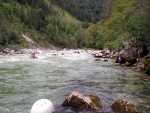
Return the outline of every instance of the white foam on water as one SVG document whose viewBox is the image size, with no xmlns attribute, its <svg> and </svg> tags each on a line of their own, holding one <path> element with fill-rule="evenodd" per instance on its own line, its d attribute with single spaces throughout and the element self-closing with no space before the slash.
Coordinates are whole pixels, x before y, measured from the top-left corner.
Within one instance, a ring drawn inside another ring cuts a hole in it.
<svg viewBox="0 0 150 113">
<path fill-rule="evenodd" d="M 82 60 L 87 59 L 91 57 L 89 54 L 85 53 L 81 53 L 83 52 L 79 53 L 80 54 L 76 53 L 64 54 L 64 58 L 66 59 L 73 60 Z"/>
<path fill-rule="evenodd" d="M 5 108 L 0 106 L 0 113 L 9 113 L 9 109 Z"/>
</svg>

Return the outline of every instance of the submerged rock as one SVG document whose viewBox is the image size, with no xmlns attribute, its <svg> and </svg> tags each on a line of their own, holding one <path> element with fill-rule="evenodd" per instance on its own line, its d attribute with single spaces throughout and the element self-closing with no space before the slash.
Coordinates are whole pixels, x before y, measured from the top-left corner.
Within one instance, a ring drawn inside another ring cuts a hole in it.
<svg viewBox="0 0 150 113">
<path fill-rule="evenodd" d="M 100 58 L 102 59 L 96 59 L 93 61 L 99 61 L 108 62 L 108 59 Z"/>
<path fill-rule="evenodd" d="M 141 79 L 141 80 L 145 82 L 150 82 L 150 76 L 146 76 Z"/>
<path fill-rule="evenodd" d="M 121 99 L 122 100 L 119 100 L 112 104 L 111 107 L 115 113 L 143 113 L 140 111 L 136 108 L 135 107 L 135 106 L 130 103 L 125 101 Z"/>
<path fill-rule="evenodd" d="M 74 92 L 72 92 L 69 96 L 62 104 L 63 107 L 67 107 L 68 106 L 76 109 L 87 110 L 98 110 L 102 108 L 102 106 L 100 102 L 100 98 L 99 100 L 98 96 L 94 95 L 86 95 L 79 93 L 81 92 L 76 91 Z"/>
<path fill-rule="evenodd" d="M 96 59 L 93 61 L 101 61 L 101 59 Z"/>
</svg>

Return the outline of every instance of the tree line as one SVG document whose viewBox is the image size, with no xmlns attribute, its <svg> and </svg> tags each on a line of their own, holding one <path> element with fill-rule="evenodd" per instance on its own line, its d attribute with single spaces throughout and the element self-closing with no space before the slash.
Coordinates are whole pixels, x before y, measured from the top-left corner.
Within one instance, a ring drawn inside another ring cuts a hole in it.
<svg viewBox="0 0 150 113">
<path fill-rule="evenodd" d="M 108 0 L 105 6 L 104 6 L 102 15 L 103 19 L 96 24 L 91 25 L 86 31 L 86 37 L 88 44 L 95 48 L 102 48 L 106 47 L 114 49 L 121 49 L 123 46 L 122 37 L 127 42 L 137 46 L 141 46 L 146 45 L 149 49 L 150 41 L 150 1 L 148 0 L 127 0 L 129 1 L 123 0 Z"/>
</svg>

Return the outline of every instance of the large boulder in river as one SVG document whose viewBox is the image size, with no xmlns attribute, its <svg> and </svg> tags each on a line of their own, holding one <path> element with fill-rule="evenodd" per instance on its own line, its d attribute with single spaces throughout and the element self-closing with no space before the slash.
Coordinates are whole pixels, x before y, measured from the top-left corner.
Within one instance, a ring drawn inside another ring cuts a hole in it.
<svg viewBox="0 0 150 113">
<path fill-rule="evenodd" d="M 72 92 L 69 96 L 62 104 L 62 106 L 66 107 L 68 106 L 76 109 L 87 110 L 98 110 L 102 108 L 102 106 L 100 102 L 100 98 L 99 100 L 98 96 L 94 95 L 86 95 L 79 93 L 81 92 L 75 91 L 73 92 Z"/>
<path fill-rule="evenodd" d="M 148 53 L 147 47 L 145 45 L 141 46 L 132 45 L 130 44 L 126 44 L 125 46 L 124 44 L 124 48 L 119 52 L 119 57 L 123 58 L 122 59 L 122 63 L 124 63 L 128 66 L 131 66 L 137 62 L 137 58 L 143 57 L 147 55 Z M 117 60 L 116 62 L 118 62 Z"/>
<path fill-rule="evenodd" d="M 108 62 L 108 59 L 100 58 L 93 60 L 95 61 L 99 61 Z"/>
<path fill-rule="evenodd" d="M 121 99 L 121 100 L 116 101 L 116 102 L 111 105 L 112 110 L 116 113 L 143 113 L 136 108 L 135 107 L 134 105 Z"/>
<path fill-rule="evenodd" d="M 138 47 L 140 46 L 129 45 L 131 44 L 126 44 L 124 47 L 119 53 L 120 56 L 125 58 L 130 57 L 143 57 L 147 55 L 148 55 L 148 51 L 146 46 L 145 45 Z"/>
<path fill-rule="evenodd" d="M 15 50 L 10 50 L 10 54 L 12 55 L 15 54 Z"/>
</svg>

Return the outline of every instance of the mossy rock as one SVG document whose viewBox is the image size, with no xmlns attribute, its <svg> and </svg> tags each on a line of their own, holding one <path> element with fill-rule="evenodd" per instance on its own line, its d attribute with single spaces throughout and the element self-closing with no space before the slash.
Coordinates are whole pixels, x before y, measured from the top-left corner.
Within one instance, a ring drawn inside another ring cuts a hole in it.
<svg viewBox="0 0 150 113">
<path fill-rule="evenodd" d="M 128 58 L 127 60 L 130 64 L 131 66 L 137 62 L 137 58 L 135 57 L 130 57 L 132 58 Z"/>
<path fill-rule="evenodd" d="M 73 109 L 77 109 L 84 110 L 82 109 L 87 110 L 98 110 L 102 108 L 102 106 L 100 102 L 100 98 L 99 100 L 98 96 L 94 95 L 86 95 L 80 93 L 80 92 L 74 91 L 76 92 L 72 92 L 69 96 L 62 104 L 63 107 L 68 107 L 66 106 L 73 108 Z"/>
<path fill-rule="evenodd" d="M 102 105 L 100 104 L 100 100 L 98 96 L 96 95 L 89 95 L 90 99 L 92 100 L 91 104 L 93 105 L 91 106 L 97 106 L 97 108 L 102 108 Z"/>
<path fill-rule="evenodd" d="M 126 62 L 125 64 L 126 66 L 130 66 L 132 65 L 128 62 Z"/>
<path fill-rule="evenodd" d="M 136 108 L 135 107 L 134 105 L 121 99 L 121 100 L 116 101 L 116 102 L 111 105 L 112 110 L 116 113 L 143 113 Z"/>
<path fill-rule="evenodd" d="M 101 59 L 96 59 L 93 61 L 101 61 Z"/>
</svg>

